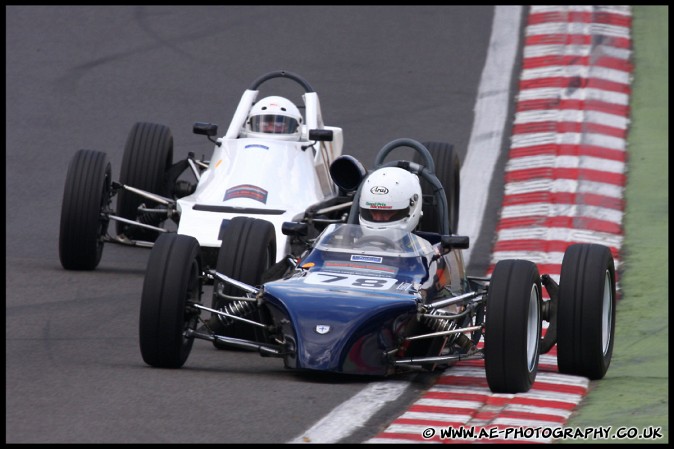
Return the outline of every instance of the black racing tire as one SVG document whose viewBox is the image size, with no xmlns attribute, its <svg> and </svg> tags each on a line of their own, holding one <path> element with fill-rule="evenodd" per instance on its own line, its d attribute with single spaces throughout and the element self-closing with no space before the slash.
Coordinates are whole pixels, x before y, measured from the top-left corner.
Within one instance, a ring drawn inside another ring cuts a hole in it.
<svg viewBox="0 0 674 449">
<path fill-rule="evenodd" d="M 62 266 L 68 270 L 94 270 L 101 260 L 104 244 L 103 238 L 107 233 L 109 221 L 107 214 L 111 201 L 111 166 L 105 153 L 91 150 L 79 150 L 72 159 L 67 172 L 62 204 L 60 223 L 59 248 L 59 255 Z"/>
<path fill-rule="evenodd" d="M 231 278 L 249 285 L 258 286 L 262 285 L 262 275 L 275 263 L 276 255 L 276 237 L 273 224 L 265 220 L 246 217 L 235 217 L 227 225 L 223 233 L 216 266 L 217 271 Z M 216 279 L 213 286 L 212 308 L 217 310 L 223 308 L 247 319 L 262 320 L 261 312 L 254 302 L 234 302 L 218 296 L 218 291 L 230 296 L 244 296 L 245 292 L 235 287 Z M 265 335 L 257 327 L 234 320 L 230 323 L 224 323 L 216 314 L 212 314 L 209 325 L 216 334 L 237 338 L 259 341 L 265 341 Z M 227 347 L 216 340 L 213 345 L 220 350 Z"/>
<path fill-rule="evenodd" d="M 128 136 L 125 147 L 120 174 L 120 183 L 169 198 L 171 194 L 166 184 L 166 175 L 173 163 L 173 138 L 170 129 L 166 126 L 152 123 L 136 122 L 132 128 Z M 151 208 L 158 204 L 130 191 L 120 190 L 117 200 L 117 216 L 131 220 L 137 220 L 155 226 L 160 226 L 166 220 L 159 215 L 148 215 L 140 218 L 137 210 L 140 205 L 144 203 Z M 132 239 L 154 242 L 161 233 L 118 221 L 116 225 L 117 234 L 123 234 Z"/>
<path fill-rule="evenodd" d="M 610 249 L 606 246 L 595 244 L 572 244 L 566 249 L 562 262 L 559 287 L 559 301 L 557 319 L 557 357 L 559 373 L 583 376 L 593 380 L 603 378 L 610 364 L 614 345 L 616 306 L 615 265 Z"/>
<path fill-rule="evenodd" d="M 458 234 L 460 194 L 460 174 L 461 164 L 459 155 L 452 144 L 441 142 L 424 142 L 423 144 L 429 151 L 433 159 L 435 167 L 435 174 L 444 188 L 448 207 L 448 218 L 451 234 Z M 420 222 L 419 230 L 427 232 L 437 232 L 440 228 L 440 218 L 437 212 L 438 207 L 433 199 L 433 204 L 424 203 L 423 216 Z M 423 197 L 434 196 L 434 188 L 422 178 L 421 183 Z M 415 152 L 413 158 L 414 162 L 424 165 L 424 161 L 420 153 Z"/>
<path fill-rule="evenodd" d="M 539 358 L 539 349 L 541 334 L 541 305 L 542 297 L 541 282 L 537 266 L 532 262 L 524 260 L 502 260 L 496 264 L 489 287 L 486 309 L 485 334 L 484 346 L 486 375 L 489 387 L 494 393 L 519 393 L 529 391 L 537 375 Z"/>
<path fill-rule="evenodd" d="M 195 329 L 198 323 L 199 315 L 198 309 L 189 306 L 193 303 L 200 303 L 202 283 L 200 250 L 199 243 L 194 237 L 176 234 L 164 234 L 157 239 L 150 253 L 142 291 L 139 325 L 139 339 L 142 358 L 150 366 L 164 368 L 179 368 L 183 366 L 191 351 L 194 339 L 185 335 L 186 331 Z"/>
</svg>

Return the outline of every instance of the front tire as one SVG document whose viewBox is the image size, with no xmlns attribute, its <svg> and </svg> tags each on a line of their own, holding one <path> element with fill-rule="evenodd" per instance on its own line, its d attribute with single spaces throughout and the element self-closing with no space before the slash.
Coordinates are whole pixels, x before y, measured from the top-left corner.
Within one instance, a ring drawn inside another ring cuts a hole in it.
<svg viewBox="0 0 674 449">
<path fill-rule="evenodd" d="M 97 267 L 101 259 L 104 245 L 103 238 L 107 232 L 109 220 L 105 214 L 111 202 L 111 166 L 105 153 L 91 150 L 79 150 L 72 159 L 68 169 L 63 197 L 60 225 L 59 246 L 59 255 L 62 266 L 68 270 L 92 270 Z"/>
<path fill-rule="evenodd" d="M 557 359 L 560 373 L 583 376 L 593 380 L 603 378 L 610 364 L 614 343 L 616 304 L 615 267 L 610 249 L 603 245 L 591 244 L 573 244 L 566 249 L 562 263 L 559 288 L 559 295 L 557 336 Z"/>
<path fill-rule="evenodd" d="M 143 285 L 139 325 L 139 337 L 141 353 L 144 361 L 153 367 L 170 368 L 180 368 L 185 363 L 192 349 L 194 338 L 186 336 L 187 331 L 196 329 L 199 317 L 199 310 L 189 306 L 193 303 L 200 303 L 202 286 L 200 249 L 198 241 L 190 236 L 174 234 L 163 234 L 156 242 L 151 251 Z"/>
<path fill-rule="evenodd" d="M 120 183 L 169 198 L 172 193 L 167 186 L 166 174 L 172 165 L 173 155 L 173 140 L 171 131 L 167 126 L 151 123 L 139 122 L 134 124 L 130 132 L 125 146 L 120 175 Z M 117 215 L 130 220 L 137 220 L 155 226 L 160 226 L 164 220 L 161 215 L 153 214 L 139 215 L 137 209 L 143 202 L 150 208 L 157 204 L 130 191 L 120 190 L 117 201 Z M 117 234 L 123 234 L 132 239 L 154 242 L 161 233 L 118 221 L 116 225 Z"/>
<path fill-rule="evenodd" d="M 542 294 L 540 276 L 536 265 L 532 262 L 524 260 L 502 260 L 496 264 L 489 287 L 486 315 L 484 348 L 486 375 L 490 389 L 496 393 L 519 393 L 529 391 L 537 375 L 541 332 L 541 306 Z"/>
<path fill-rule="evenodd" d="M 275 232 L 273 224 L 265 220 L 243 217 L 235 217 L 228 224 L 223 233 L 216 268 L 218 272 L 249 285 L 257 286 L 261 285 L 263 273 L 269 269 L 276 260 L 276 245 Z M 224 309 L 231 313 L 251 319 L 261 319 L 261 312 L 257 307 L 255 303 L 243 301 L 231 301 L 219 296 L 218 292 L 231 296 L 244 296 L 243 292 L 239 289 L 216 279 L 213 288 L 212 308 L 217 310 Z M 255 327 L 235 320 L 228 322 L 213 314 L 209 322 L 209 326 L 216 334 L 232 337 L 258 341 L 264 341 L 264 335 Z M 220 350 L 226 346 L 216 340 L 213 345 Z"/>
</svg>

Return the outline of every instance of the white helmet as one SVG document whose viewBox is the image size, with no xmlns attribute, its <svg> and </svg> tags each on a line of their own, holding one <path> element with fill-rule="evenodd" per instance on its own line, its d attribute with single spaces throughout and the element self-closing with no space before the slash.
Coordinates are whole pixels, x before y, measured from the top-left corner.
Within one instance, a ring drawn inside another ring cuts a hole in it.
<svg viewBox="0 0 674 449">
<path fill-rule="evenodd" d="M 290 101 L 285 98 L 277 96 L 271 96 L 262 99 L 254 104 L 245 123 L 245 127 L 246 135 L 284 140 L 299 140 L 301 132 L 302 116 L 298 108 Z"/>
<path fill-rule="evenodd" d="M 360 224 L 367 230 L 375 231 L 395 228 L 412 232 L 417 226 L 422 215 L 422 192 L 418 176 L 403 169 L 396 167 L 385 167 L 375 171 L 367 177 L 361 190 L 359 205 L 360 212 L 359 217 Z"/>
</svg>

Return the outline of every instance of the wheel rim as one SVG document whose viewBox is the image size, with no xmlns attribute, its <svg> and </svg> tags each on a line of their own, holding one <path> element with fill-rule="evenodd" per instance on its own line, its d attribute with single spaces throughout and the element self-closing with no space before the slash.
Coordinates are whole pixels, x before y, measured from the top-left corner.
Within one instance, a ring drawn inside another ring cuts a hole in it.
<svg viewBox="0 0 674 449">
<path fill-rule="evenodd" d="M 607 352 L 610 345 L 611 333 L 611 323 L 613 302 L 612 299 L 612 291 L 610 274 L 607 269 L 605 276 L 605 280 L 603 292 L 602 319 L 602 348 L 604 356 Z"/>
<path fill-rule="evenodd" d="M 528 313 L 527 330 L 527 359 L 529 372 L 532 372 L 535 366 L 539 340 L 538 328 L 540 321 L 538 303 L 538 288 L 534 283 L 530 293 Z"/>
</svg>

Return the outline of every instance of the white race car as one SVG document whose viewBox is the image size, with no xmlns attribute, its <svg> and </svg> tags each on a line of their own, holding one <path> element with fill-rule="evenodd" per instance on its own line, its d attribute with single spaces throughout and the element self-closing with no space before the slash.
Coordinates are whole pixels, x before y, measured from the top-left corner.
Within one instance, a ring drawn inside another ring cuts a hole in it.
<svg viewBox="0 0 674 449">
<path fill-rule="evenodd" d="M 196 160 L 193 153 L 183 160 L 173 163 L 173 137 L 169 128 L 159 124 L 140 122 L 133 126 L 125 146 L 119 182 L 112 181 L 111 167 L 104 152 L 80 149 L 71 161 L 66 178 L 60 224 L 59 255 L 62 266 L 69 270 L 93 270 L 99 265 L 105 243 L 151 248 L 161 233 L 172 232 L 195 237 L 200 244 L 205 265 L 215 267 L 222 234 L 232 218 L 239 216 L 258 218 L 273 223 L 275 237 L 266 254 L 270 263 L 281 262 L 285 255 L 291 253 L 289 237 L 282 232 L 282 223 L 303 221 L 310 224 L 308 232 L 317 234 L 330 223 L 343 221 L 351 204 L 350 199 L 330 178 L 330 166 L 342 153 L 343 137 L 341 128 L 324 125 L 318 94 L 304 78 L 288 71 L 274 71 L 259 77 L 244 92 L 226 133 L 217 138 L 217 124 L 194 123 L 193 133 L 207 136 L 215 145 L 211 160 Z M 303 88 L 304 116 L 295 104 L 283 97 L 271 96 L 258 100 L 259 88 L 264 82 L 276 78 L 292 80 Z M 116 235 L 111 235 L 108 231 L 109 220 L 116 221 Z M 185 180 L 184 172 L 196 181 Z M 111 204 L 116 197 L 116 208 Z"/>
</svg>

